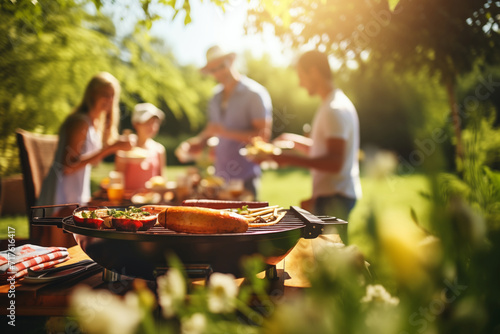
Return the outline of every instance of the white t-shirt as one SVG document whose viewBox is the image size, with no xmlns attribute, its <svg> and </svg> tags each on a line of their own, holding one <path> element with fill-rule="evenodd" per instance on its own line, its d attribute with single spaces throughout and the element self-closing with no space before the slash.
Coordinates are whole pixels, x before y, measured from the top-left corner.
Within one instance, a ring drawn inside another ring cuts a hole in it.
<svg viewBox="0 0 500 334">
<path fill-rule="evenodd" d="M 311 135 L 313 141 L 313 145 L 310 150 L 309 156 L 313 158 L 325 155 L 327 152 L 327 140 L 330 138 L 340 138 L 346 141 L 345 153 L 346 155 L 343 165 L 339 173 L 331 173 L 313 169 L 311 171 L 313 182 L 313 198 L 337 194 L 340 194 L 350 198 L 357 199 L 361 198 L 362 193 L 359 172 L 358 154 L 359 150 L 359 122 L 356 110 L 354 106 L 347 96 L 339 89 L 334 89 L 319 108 L 313 120 Z"/>
</svg>

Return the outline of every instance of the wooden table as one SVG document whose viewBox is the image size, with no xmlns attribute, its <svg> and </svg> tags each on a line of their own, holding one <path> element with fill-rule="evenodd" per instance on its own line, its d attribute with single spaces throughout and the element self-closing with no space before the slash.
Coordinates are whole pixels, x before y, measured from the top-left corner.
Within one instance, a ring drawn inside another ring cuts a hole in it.
<svg viewBox="0 0 500 334">
<path fill-rule="evenodd" d="M 143 193 L 154 192 L 159 193 L 161 200 L 156 203 L 133 203 L 132 198 L 136 192 L 128 190 L 125 191 L 123 198 L 119 203 L 113 202 L 109 200 L 106 190 L 102 189 L 99 189 L 93 193 L 91 199 L 88 203 L 89 206 L 127 207 L 130 206 L 153 205 L 181 205 L 184 200 L 189 199 L 203 199 L 226 200 L 254 201 L 253 195 L 249 191 L 245 190 L 237 197 L 232 196 L 227 190 L 222 189 L 211 194 L 205 192 L 201 193 L 194 192 L 185 197 L 179 198 L 175 195 L 175 191 L 166 189 L 162 191 L 149 191 L 144 188 Z"/>
<path fill-rule="evenodd" d="M 42 284 L 23 284 L 21 279 L 15 283 L 15 298 L 9 298 L 9 284 L 0 285 L 0 314 L 7 315 L 9 310 L 4 306 L 9 305 L 11 299 L 15 301 L 15 310 L 16 316 L 63 316 L 68 314 L 69 297 L 77 285 L 82 284 L 87 285 L 94 289 L 105 289 L 119 295 L 123 295 L 132 289 L 134 278 L 122 276 L 118 282 L 104 282 L 102 278 L 102 269 L 97 269 L 66 281 Z M 278 272 L 282 272 L 284 265 L 287 274 L 281 275 L 281 279 L 288 278 L 281 282 L 284 295 L 292 294 L 310 285 L 304 275 L 303 263 L 308 263 L 312 257 L 310 245 L 310 240 L 301 239 L 286 259 L 277 265 Z M 71 259 L 57 266 L 63 266 L 89 258 L 78 245 L 68 249 Z M 154 287 L 155 282 L 145 281 L 146 285 Z"/>
</svg>

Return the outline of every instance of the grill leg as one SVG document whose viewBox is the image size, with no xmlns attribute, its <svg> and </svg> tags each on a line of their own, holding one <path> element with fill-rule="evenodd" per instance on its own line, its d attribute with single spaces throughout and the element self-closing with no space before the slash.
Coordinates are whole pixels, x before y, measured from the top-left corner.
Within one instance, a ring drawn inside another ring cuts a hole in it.
<svg viewBox="0 0 500 334">
<path fill-rule="evenodd" d="M 277 269 L 275 265 L 268 268 L 265 273 L 265 277 L 269 282 L 269 295 L 272 297 L 279 297 L 284 295 L 285 285 L 285 279 L 291 278 L 285 270 L 285 265 L 283 261 L 283 269 Z"/>
<path fill-rule="evenodd" d="M 265 273 L 265 277 L 269 280 L 279 280 L 278 273 L 277 269 L 275 265 L 272 265 L 272 266 L 267 269 L 266 269 Z"/>
<path fill-rule="evenodd" d="M 116 282 L 121 280 L 121 275 L 111 270 L 104 268 L 103 271 L 102 276 L 102 280 L 105 282 Z"/>
</svg>

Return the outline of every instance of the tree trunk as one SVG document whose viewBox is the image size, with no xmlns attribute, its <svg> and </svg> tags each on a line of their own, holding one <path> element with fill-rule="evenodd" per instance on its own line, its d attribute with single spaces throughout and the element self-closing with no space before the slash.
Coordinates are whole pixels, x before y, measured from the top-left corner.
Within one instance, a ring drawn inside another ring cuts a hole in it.
<svg viewBox="0 0 500 334">
<path fill-rule="evenodd" d="M 452 121 L 454 129 L 456 139 L 455 150 L 455 157 L 456 161 L 457 171 L 461 171 L 463 167 L 463 163 L 464 153 L 461 132 L 461 121 L 457 103 L 456 98 L 454 87 L 454 80 L 449 80 L 446 84 L 446 90 L 448 95 L 448 99 L 451 109 Z"/>
</svg>

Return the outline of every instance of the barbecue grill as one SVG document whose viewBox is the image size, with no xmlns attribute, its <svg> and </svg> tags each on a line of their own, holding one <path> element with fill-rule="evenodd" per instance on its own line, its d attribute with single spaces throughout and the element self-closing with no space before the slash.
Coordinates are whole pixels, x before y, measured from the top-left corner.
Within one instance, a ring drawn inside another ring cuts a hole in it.
<svg viewBox="0 0 500 334">
<path fill-rule="evenodd" d="M 106 269 L 119 274 L 146 279 L 153 279 L 168 269 L 168 260 L 170 255 L 175 255 L 181 260 L 190 276 L 208 277 L 211 272 L 231 273 L 237 277 L 242 277 L 241 259 L 256 254 L 261 255 L 268 268 L 276 271 L 276 266 L 295 246 L 301 238 L 310 239 L 315 238 L 324 232 L 340 234 L 344 243 L 347 235 L 347 222 L 334 217 L 318 217 L 296 206 L 291 206 L 282 220 L 274 225 L 248 229 L 245 233 L 205 234 L 196 234 L 178 233 L 162 227 L 153 227 L 146 231 L 129 232 L 110 229 L 99 230 L 75 225 L 72 215 L 64 218 L 40 217 L 32 217 L 32 223 L 42 225 L 60 225 L 65 232 L 72 233 L 76 241 L 87 255 Z"/>
</svg>

